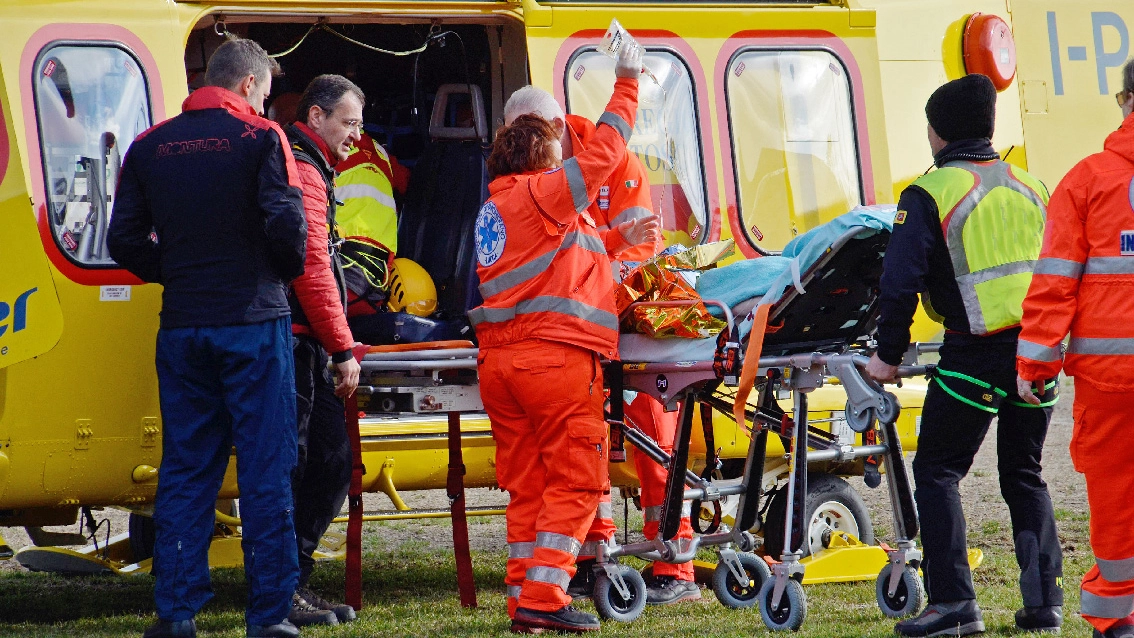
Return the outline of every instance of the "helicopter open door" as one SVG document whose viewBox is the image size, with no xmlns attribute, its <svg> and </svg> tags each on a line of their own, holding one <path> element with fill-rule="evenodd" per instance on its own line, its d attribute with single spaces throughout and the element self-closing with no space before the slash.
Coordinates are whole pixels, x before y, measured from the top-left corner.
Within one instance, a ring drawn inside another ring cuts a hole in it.
<svg viewBox="0 0 1134 638">
<path fill-rule="evenodd" d="M 42 354 L 52 349 L 59 341 L 63 328 L 63 316 L 37 224 L 28 204 L 29 195 L 16 141 L 11 109 L 8 102 L 2 74 L 0 74 L 0 348 L 0 369 Z"/>
</svg>

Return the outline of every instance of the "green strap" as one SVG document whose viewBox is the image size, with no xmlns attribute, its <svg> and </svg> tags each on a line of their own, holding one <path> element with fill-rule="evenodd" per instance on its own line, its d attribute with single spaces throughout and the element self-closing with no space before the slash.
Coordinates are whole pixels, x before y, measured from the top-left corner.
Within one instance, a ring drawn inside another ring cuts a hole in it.
<svg viewBox="0 0 1134 638">
<path fill-rule="evenodd" d="M 964 380 L 974 384 L 984 389 L 991 389 L 997 394 L 1004 398 L 1008 396 L 1006 392 L 998 388 L 994 387 L 990 384 L 974 377 L 960 373 L 937 368 L 935 373 L 945 376 Z"/>
<path fill-rule="evenodd" d="M 957 400 L 963 403 L 971 406 L 977 409 L 994 414 L 998 413 L 998 409 L 983 405 L 962 396 L 950 388 L 941 381 L 940 377 L 935 376 L 934 381 L 948 394 Z M 953 375 L 945 375 L 949 377 Z"/>
</svg>

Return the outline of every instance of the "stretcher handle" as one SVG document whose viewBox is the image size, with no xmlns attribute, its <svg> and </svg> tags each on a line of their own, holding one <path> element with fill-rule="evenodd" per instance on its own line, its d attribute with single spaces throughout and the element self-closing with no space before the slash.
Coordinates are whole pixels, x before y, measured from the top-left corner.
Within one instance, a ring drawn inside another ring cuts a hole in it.
<svg viewBox="0 0 1134 638">
<path fill-rule="evenodd" d="M 908 366 L 899 366 L 895 375 L 896 378 L 911 378 L 931 374 L 936 367 L 933 363 L 924 365 Z M 851 358 L 857 368 L 864 370 L 869 361 L 869 357 L 858 355 Z"/>
<path fill-rule="evenodd" d="M 730 335 L 734 325 L 734 318 L 730 308 L 722 302 L 716 300 L 704 299 L 697 300 L 672 300 L 635 302 L 631 304 L 625 309 L 620 318 L 624 317 L 632 310 L 637 307 L 690 307 L 699 304 L 710 305 L 718 307 L 723 312 L 729 333 Z"/>
<path fill-rule="evenodd" d="M 479 350 L 476 348 L 461 348 L 457 349 L 445 349 L 411 350 L 395 352 L 368 352 L 363 359 L 364 362 L 381 361 L 407 361 L 477 359 Z"/>
</svg>

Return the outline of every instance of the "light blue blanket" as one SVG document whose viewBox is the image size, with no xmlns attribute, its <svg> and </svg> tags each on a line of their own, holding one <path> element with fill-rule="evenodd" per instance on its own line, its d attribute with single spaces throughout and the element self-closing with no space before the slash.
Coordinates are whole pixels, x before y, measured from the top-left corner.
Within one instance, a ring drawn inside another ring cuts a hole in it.
<svg viewBox="0 0 1134 638">
<path fill-rule="evenodd" d="M 785 247 L 781 256 L 771 256 L 741 261 L 704 272 L 699 278 L 696 285 L 697 292 L 704 299 L 714 299 L 733 307 L 748 299 L 763 297 L 762 303 L 774 303 L 792 284 L 801 285 L 800 275 L 816 262 L 835 241 L 853 228 L 862 228 L 861 238 L 882 230 L 892 231 L 896 205 L 886 205 L 860 206 L 791 240 Z M 719 309 L 709 306 L 710 312 L 718 316 L 722 314 Z"/>
</svg>

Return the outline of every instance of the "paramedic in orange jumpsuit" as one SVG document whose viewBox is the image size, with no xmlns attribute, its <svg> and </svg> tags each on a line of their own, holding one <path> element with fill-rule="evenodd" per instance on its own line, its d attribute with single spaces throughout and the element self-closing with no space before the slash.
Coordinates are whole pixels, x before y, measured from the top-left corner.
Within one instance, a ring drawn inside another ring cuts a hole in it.
<svg viewBox="0 0 1134 638">
<path fill-rule="evenodd" d="M 536 115 L 525 115 L 499 130 L 487 165 L 491 176 L 490 197 L 477 216 L 475 238 L 483 304 L 468 313 L 481 345 L 478 366 L 482 397 L 497 446 L 497 483 L 511 495 L 506 515 L 509 552 L 506 582 L 518 605 L 513 611 L 512 632 L 535 633 L 546 629 L 574 632 L 599 630 L 598 618 L 574 609 L 566 592 L 581 544 L 608 482 L 608 440 L 602 409 L 603 397 L 600 357 L 615 358 L 618 331 L 609 261 L 595 222 L 586 211 L 601 185 L 625 156 L 637 106 L 637 78 L 642 66 L 638 47 L 624 47 L 617 61 L 615 89 L 591 145 L 583 152 L 563 162 L 561 146 L 552 124 Z"/>
<path fill-rule="evenodd" d="M 1040 403 L 1032 388 L 1035 381 L 1054 378 L 1062 369 L 1075 379 L 1074 430 L 1070 451 L 1076 470 L 1085 475 L 1090 513 L 1090 539 L 1096 563 L 1082 578 L 1080 606 L 1083 617 L 1094 626 L 1096 638 L 1134 638 L 1134 540 L 1128 525 L 1134 518 L 1134 467 L 1134 437 L 1130 437 L 1130 424 L 1134 419 L 1134 405 L 1129 398 L 1134 386 L 1134 333 L 1129 317 L 1134 316 L 1134 212 L 1134 62 L 1133 58 L 1123 68 L 1123 90 L 1116 95 L 1125 118 L 1120 128 L 1105 139 L 1104 150 L 1081 161 L 1064 177 L 1050 200 L 1042 249 L 1023 308 L 1022 328 L 1017 350 L 1018 390 L 1021 397 L 1033 404 Z M 1065 359 L 1061 345 L 1066 334 L 1071 333 Z"/>
<path fill-rule="evenodd" d="M 648 174 L 636 154 L 628 153 L 612 174 L 600 187 L 597 197 L 586 210 L 596 222 L 612 263 L 615 278 L 621 280 L 619 261 L 638 262 L 651 258 L 665 247 L 660 231 L 647 238 L 634 236 L 645 225 L 661 224 L 659 218 L 652 213 Z M 519 115 L 531 113 L 550 121 L 559 133 L 564 157 L 568 158 L 587 148 L 597 129 L 594 123 L 579 115 L 565 115 L 562 108 L 548 92 L 533 86 L 526 86 L 513 93 L 505 106 L 505 124 L 510 124 Z M 598 542 L 612 540 L 616 531 L 609 488 L 603 495 L 593 523 L 580 550 L 578 570 L 567 592 L 575 598 L 585 598 L 592 594 L 595 581 L 593 567 Z M 700 598 L 700 591 L 694 583 L 692 562 L 677 565 L 661 563 L 653 565 L 653 578 L 647 581 L 647 603 L 652 604 L 667 604 Z M 678 411 L 666 413 L 658 402 L 647 394 L 627 393 L 635 396 L 625 405 L 628 420 L 657 442 L 665 452 L 671 452 L 676 431 Z M 644 509 L 644 534 L 649 539 L 656 537 L 667 476 L 666 469 L 643 454 L 633 454 L 635 466 L 641 485 L 641 502 Z M 693 534 L 688 512 L 684 510 L 677 538 L 690 540 Z"/>
</svg>

